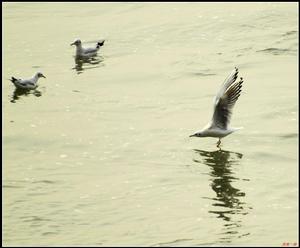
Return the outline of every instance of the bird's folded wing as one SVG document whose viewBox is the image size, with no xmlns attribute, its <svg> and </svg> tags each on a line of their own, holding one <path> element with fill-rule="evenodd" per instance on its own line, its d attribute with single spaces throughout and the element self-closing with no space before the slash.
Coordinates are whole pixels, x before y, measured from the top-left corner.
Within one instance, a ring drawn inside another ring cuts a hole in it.
<svg viewBox="0 0 300 248">
<path fill-rule="evenodd" d="M 91 48 L 93 47 L 89 48 L 85 48 L 84 51 L 85 54 L 92 53 L 93 53 L 97 52 L 97 48 Z"/>
</svg>

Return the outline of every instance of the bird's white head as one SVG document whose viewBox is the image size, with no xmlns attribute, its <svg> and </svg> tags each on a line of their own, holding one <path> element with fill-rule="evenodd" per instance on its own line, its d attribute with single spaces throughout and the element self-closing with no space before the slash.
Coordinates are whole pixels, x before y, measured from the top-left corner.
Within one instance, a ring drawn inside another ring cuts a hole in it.
<svg viewBox="0 0 300 248">
<path fill-rule="evenodd" d="M 41 72 L 37 72 L 36 75 L 38 78 L 42 78 L 40 77 L 46 78 Z"/>
<path fill-rule="evenodd" d="M 74 45 L 78 46 L 81 45 L 81 40 L 80 39 L 76 39 L 73 43 L 70 44 L 71 46 Z"/>
<path fill-rule="evenodd" d="M 197 132 L 189 136 L 190 137 L 204 137 L 201 131 Z"/>
</svg>

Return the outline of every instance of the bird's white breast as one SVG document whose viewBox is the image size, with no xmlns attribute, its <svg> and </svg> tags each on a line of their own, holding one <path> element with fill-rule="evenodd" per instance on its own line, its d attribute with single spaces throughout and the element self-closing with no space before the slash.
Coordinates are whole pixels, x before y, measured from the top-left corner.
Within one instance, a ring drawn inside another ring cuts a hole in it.
<svg viewBox="0 0 300 248">
<path fill-rule="evenodd" d="M 215 128 L 209 128 L 211 129 L 207 129 L 202 132 L 202 136 L 205 137 L 211 137 L 222 138 L 228 135 L 234 131 L 232 130 L 227 130 Z"/>
</svg>

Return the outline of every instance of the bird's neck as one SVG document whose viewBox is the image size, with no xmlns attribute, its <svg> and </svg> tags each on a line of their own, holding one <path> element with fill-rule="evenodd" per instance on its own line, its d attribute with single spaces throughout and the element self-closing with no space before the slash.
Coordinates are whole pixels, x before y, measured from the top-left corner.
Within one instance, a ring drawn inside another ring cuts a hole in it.
<svg viewBox="0 0 300 248">
<path fill-rule="evenodd" d="M 36 74 L 32 77 L 32 81 L 35 83 L 36 83 L 39 77 L 38 78 L 38 74 Z"/>
<path fill-rule="evenodd" d="M 79 54 L 81 53 L 83 49 L 81 44 L 80 44 L 76 46 L 76 53 Z"/>
</svg>

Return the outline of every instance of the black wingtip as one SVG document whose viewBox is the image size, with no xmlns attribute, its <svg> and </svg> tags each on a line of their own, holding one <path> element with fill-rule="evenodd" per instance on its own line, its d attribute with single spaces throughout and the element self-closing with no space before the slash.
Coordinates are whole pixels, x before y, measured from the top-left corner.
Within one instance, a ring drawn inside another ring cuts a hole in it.
<svg viewBox="0 0 300 248">
<path fill-rule="evenodd" d="M 12 77 L 11 77 L 10 81 L 12 82 L 16 82 L 18 80 L 16 78 Z"/>
<path fill-rule="evenodd" d="M 102 41 L 97 43 L 97 47 L 100 47 L 104 45 L 105 40 Z"/>
</svg>

